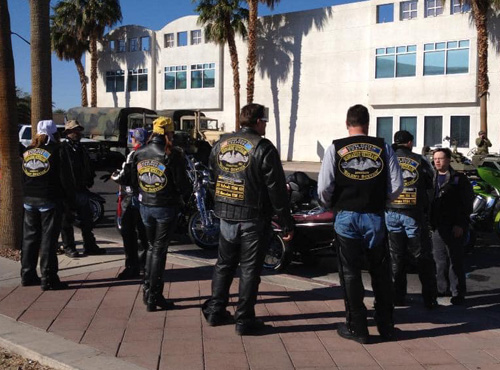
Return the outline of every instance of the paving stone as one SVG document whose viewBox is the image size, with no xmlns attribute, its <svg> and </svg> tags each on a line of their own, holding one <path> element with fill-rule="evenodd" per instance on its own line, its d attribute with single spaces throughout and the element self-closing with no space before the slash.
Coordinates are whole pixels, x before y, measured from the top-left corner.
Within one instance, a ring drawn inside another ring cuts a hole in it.
<svg viewBox="0 0 500 370">
<path fill-rule="evenodd" d="M 166 355 L 161 357 L 160 361 L 159 370 L 204 370 L 203 359 L 201 355 L 197 355 L 187 356 L 185 354 L 181 355 L 170 355 Z M 222 367 L 218 370 L 226 368 Z"/>
<path fill-rule="evenodd" d="M 255 369 L 288 369 L 292 370 L 294 367 L 287 353 L 283 351 L 281 352 L 247 353 L 248 362 L 252 370 Z"/>
<path fill-rule="evenodd" d="M 456 359 L 462 364 L 472 365 L 481 367 L 482 365 L 497 364 L 500 370 L 500 361 L 483 350 L 476 350 L 472 349 L 468 350 L 461 349 L 463 350 L 448 350 L 447 352 Z"/>
<path fill-rule="evenodd" d="M 438 350 L 416 349 L 408 349 L 408 351 L 420 364 L 425 365 L 439 365 L 450 364 L 455 365 L 460 363 L 456 359 L 444 350 Z"/>
<path fill-rule="evenodd" d="M 233 369 L 249 369 L 248 361 L 245 353 L 205 353 L 205 368 L 208 370 Z"/>
<path fill-rule="evenodd" d="M 378 366 L 378 364 L 375 360 L 366 350 L 363 346 L 359 345 L 358 349 L 354 350 L 328 350 L 329 353 L 336 365 L 342 368 L 346 367 L 359 367 Z"/>
<path fill-rule="evenodd" d="M 326 350 L 325 351 L 305 352 L 288 352 L 294 366 L 297 367 L 316 367 L 329 366 L 336 367 L 336 364 L 332 358 Z"/>
</svg>

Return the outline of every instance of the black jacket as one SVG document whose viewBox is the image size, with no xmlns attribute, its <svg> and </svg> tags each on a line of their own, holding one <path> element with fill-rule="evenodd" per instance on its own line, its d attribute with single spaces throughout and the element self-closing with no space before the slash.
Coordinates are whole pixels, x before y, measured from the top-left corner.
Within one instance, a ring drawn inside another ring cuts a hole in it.
<svg viewBox="0 0 500 370">
<path fill-rule="evenodd" d="M 183 198 L 193 190 L 187 174 L 185 155 L 180 148 L 174 147 L 170 155 L 165 154 L 165 138 L 162 136 L 153 136 L 150 142 L 136 151 L 133 160 L 131 170 L 132 187 L 138 192 L 141 204 L 160 207 L 181 206 L 183 203 Z"/>
<path fill-rule="evenodd" d="M 472 211 L 474 196 L 471 184 L 465 175 L 457 172 L 450 168 L 445 182 L 440 188 L 437 179 L 439 174 L 436 174 L 434 181 L 434 200 L 431 207 L 431 224 L 434 229 L 449 228 L 456 226 L 466 229 L 469 223 L 469 218 Z"/>
<path fill-rule="evenodd" d="M 273 144 L 267 139 L 263 138 L 252 128 L 244 127 L 238 132 L 222 136 L 212 149 L 209 162 L 210 167 L 213 172 L 216 183 L 215 208 L 215 214 L 223 220 L 244 221 L 271 218 L 274 214 L 279 217 L 280 223 L 285 230 L 289 230 L 293 228 L 285 177 L 279 155 Z"/>
<path fill-rule="evenodd" d="M 70 203 L 76 193 L 84 192 L 93 186 L 95 174 L 87 150 L 79 143 L 75 143 L 68 139 L 61 143 L 60 157 L 64 191 Z"/>
</svg>

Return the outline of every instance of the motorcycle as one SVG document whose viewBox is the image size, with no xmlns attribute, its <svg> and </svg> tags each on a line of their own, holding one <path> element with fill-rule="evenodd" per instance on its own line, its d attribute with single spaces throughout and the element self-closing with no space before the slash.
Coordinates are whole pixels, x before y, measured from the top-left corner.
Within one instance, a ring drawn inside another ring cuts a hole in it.
<svg viewBox="0 0 500 370">
<path fill-rule="evenodd" d="M 193 191 L 185 206 L 182 218 L 187 227 L 187 232 L 192 242 L 202 249 L 213 249 L 217 248 L 219 243 L 220 221 L 215 215 L 213 209 L 214 202 L 213 197 L 209 189 L 211 181 L 211 177 L 210 172 L 206 166 L 191 156 L 187 156 L 188 177 L 190 178 L 193 187 Z"/>
<path fill-rule="evenodd" d="M 477 170 L 478 179 L 470 178 L 475 196 L 473 207 L 473 212 L 470 216 L 471 226 L 471 239 L 475 239 L 476 231 L 494 231 L 500 238 L 500 172 L 497 168 L 483 167 L 479 167 Z M 473 242 L 469 240 L 468 250 L 473 246 Z"/>
<path fill-rule="evenodd" d="M 186 156 L 187 168 L 187 173 L 193 188 L 192 192 L 184 207 L 178 216 L 177 227 L 175 231 L 176 234 L 187 234 L 192 242 L 202 249 L 213 249 L 218 248 L 220 227 L 220 221 L 215 215 L 213 209 L 213 198 L 209 190 L 210 180 L 210 173 L 207 167 L 191 156 Z M 123 211 L 121 206 L 123 195 L 121 188 L 119 188 L 117 204 L 116 219 L 116 228 L 121 231 L 121 219 Z"/>
<path fill-rule="evenodd" d="M 89 198 L 89 201 L 91 210 L 92 220 L 92 225 L 94 226 L 99 223 L 102 219 L 104 215 L 104 204 L 106 201 L 102 196 L 96 193 L 87 190 L 87 194 Z M 79 226 L 80 222 L 77 213 L 75 216 L 75 226 Z"/>
<path fill-rule="evenodd" d="M 295 172 L 287 177 L 287 187 L 295 227 L 294 236 L 291 242 L 285 242 L 282 237 L 283 233 L 282 227 L 275 217 L 272 222 L 273 234 L 272 239 L 264 260 L 264 268 L 279 271 L 283 269 L 293 261 L 300 261 L 307 264 L 313 262 L 315 256 L 321 253 L 335 254 L 333 243 L 335 238 L 333 225 L 334 213 L 319 206 L 317 199 L 317 182 L 313 180 L 303 172 Z"/>
</svg>

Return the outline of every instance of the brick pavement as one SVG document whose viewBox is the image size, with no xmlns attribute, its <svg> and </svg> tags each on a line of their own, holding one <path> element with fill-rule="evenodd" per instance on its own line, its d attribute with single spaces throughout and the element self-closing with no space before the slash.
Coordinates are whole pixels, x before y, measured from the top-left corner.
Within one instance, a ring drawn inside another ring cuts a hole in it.
<svg viewBox="0 0 500 370">
<path fill-rule="evenodd" d="M 369 322 L 373 341 L 364 346 L 341 338 L 335 332 L 336 324 L 344 320 L 344 310 L 340 287 L 312 284 L 305 290 L 297 290 L 283 280 L 282 284 L 262 283 L 256 311 L 270 327 L 261 335 L 241 337 L 234 334 L 234 326 L 208 327 L 200 313 L 200 305 L 210 292 L 211 265 L 183 265 L 182 260 L 174 259 L 175 264 L 167 263 L 165 295 L 175 302 L 175 310 L 146 313 L 138 280 L 122 281 L 115 279 L 121 267 L 103 266 L 100 270 L 64 277 L 71 290 L 42 292 L 39 287 L 0 286 L 0 314 L 77 343 L 83 344 L 146 369 L 350 369 L 441 369 L 500 369 L 500 329 L 499 289 L 484 293 L 470 292 L 467 305 L 462 307 L 444 306 L 430 312 L 424 309 L 417 299 L 410 307 L 397 309 L 395 315 L 398 329 L 398 342 L 380 343 L 373 321 Z M 237 288 L 236 279 L 231 288 L 233 305 Z M 368 308 L 372 308 L 373 300 L 369 295 L 366 300 Z"/>
</svg>

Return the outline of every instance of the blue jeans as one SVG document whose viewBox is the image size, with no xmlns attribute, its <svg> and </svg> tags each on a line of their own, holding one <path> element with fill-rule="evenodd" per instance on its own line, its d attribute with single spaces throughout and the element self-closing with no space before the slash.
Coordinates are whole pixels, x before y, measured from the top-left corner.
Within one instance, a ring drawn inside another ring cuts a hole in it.
<svg viewBox="0 0 500 370">
<path fill-rule="evenodd" d="M 420 237 L 420 226 L 416 218 L 400 213 L 392 211 L 386 211 L 385 216 L 386 225 L 388 232 L 397 233 L 405 233 L 408 238 L 413 238 Z"/>
<path fill-rule="evenodd" d="M 348 239 L 363 239 L 369 250 L 383 242 L 385 235 L 385 231 L 384 218 L 382 214 L 368 213 L 361 213 L 350 211 L 339 211 L 336 216 L 334 226 L 336 233 Z"/>
</svg>

